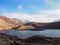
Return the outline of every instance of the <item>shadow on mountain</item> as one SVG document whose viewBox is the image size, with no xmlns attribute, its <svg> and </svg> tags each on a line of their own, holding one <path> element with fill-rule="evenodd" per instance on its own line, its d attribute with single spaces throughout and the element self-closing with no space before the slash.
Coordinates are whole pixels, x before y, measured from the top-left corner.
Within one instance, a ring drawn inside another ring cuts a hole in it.
<svg viewBox="0 0 60 45">
<path fill-rule="evenodd" d="M 35 27 L 35 29 L 60 29 L 60 21 L 56 22 L 48 23 L 42 23 L 34 22 L 30 22 L 24 25 L 29 25 Z"/>
</svg>

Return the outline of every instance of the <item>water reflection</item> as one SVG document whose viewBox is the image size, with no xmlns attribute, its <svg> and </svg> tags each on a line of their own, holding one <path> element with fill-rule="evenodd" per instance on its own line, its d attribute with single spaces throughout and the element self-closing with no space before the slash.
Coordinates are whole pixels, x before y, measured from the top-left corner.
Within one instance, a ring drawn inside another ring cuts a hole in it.
<svg viewBox="0 0 60 45">
<path fill-rule="evenodd" d="M 10 35 L 17 36 L 18 38 L 25 39 L 32 36 L 38 35 L 42 35 L 50 37 L 60 37 L 60 30 L 56 29 L 58 30 L 52 30 L 54 29 L 50 30 L 46 29 L 45 31 L 19 31 L 12 29 L 13 30 L 8 30 L 3 33 Z"/>
</svg>

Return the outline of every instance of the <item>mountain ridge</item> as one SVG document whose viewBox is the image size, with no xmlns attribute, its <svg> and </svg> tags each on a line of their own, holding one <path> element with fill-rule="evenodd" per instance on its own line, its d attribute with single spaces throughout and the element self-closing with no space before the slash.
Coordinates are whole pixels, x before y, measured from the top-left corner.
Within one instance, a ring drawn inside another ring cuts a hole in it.
<svg viewBox="0 0 60 45">
<path fill-rule="evenodd" d="M 30 22 L 24 23 L 23 20 L 15 18 L 9 18 L 5 16 L 0 16 L 0 30 L 12 29 L 13 28 L 19 30 L 23 29 L 22 30 L 26 29 L 24 30 L 35 29 L 33 30 L 38 29 L 60 29 L 60 21 L 55 22 L 57 21 L 53 22 L 45 23 L 39 22 L 35 21 L 37 22 Z"/>
</svg>

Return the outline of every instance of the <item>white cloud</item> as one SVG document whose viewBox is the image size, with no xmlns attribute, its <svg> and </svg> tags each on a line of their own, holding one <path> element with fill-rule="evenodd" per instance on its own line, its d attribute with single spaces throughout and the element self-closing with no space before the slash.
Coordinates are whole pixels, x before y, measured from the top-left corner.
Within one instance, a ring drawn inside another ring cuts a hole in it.
<svg viewBox="0 0 60 45">
<path fill-rule="evenodd" d="M 11 13 L 7 15 L 9 16 L 7 17 L 14 18 L 12 17 L 17 18 L 18 18 L 22 20 L 27 20 L 35 22 L 44 22 L 42 21 L 46 22 L 47 20 L 48 19 L 43 16 L 39 15 L 32 15 L 20 13 Z"/>
<path fill-rule="evenodd" d="M 18 9 L 20 9 L 24 6 L 20 5 L 19 4 Z"/>
<path fill-rule="evenodd" d="M 15 12 L 6 14 L 6 16 L 10 17 L 11 18 L 18 18 L 23 20 L 27 20 L 37 22 L 50 22 L 54 21 L 58 19 L 60 19 L 60 7 L 59 9 L 49 10 L 45 10 L 41 11 L 40 10 L 38 14 L 32 14 L 32 15 L 25 13 Z"/>
</svg>

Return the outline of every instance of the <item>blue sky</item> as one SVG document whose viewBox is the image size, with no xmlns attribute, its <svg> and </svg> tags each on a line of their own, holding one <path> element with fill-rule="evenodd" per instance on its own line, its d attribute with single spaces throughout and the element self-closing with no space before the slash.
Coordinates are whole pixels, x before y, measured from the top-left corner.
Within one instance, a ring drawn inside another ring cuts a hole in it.
<svg viewBox="0 0 60 45">
<path fill-rule="evenodd" d="M 35 12 L 41 10 L 45 9 L 49 9 L 49 7 L 47 3 L 45 2 L 43 1 L 45 0 L 0 0 L 0 4 L 2 6 L 0 8 L 5 9 L 5 7 L 8 11 L 12 12 L 16 12 L 20 11 L 21 12 L 30 13 L 28 14 L 37 13 Z M 22 5 L 22 8 L 19 10 L 16 8 L 20 5 Z"/>
<path fill-rule="evenodd" d="M 0 14 L 11 18 L 18 18 L 24 20 L 34 21 L 37 22 L 35 21 L 40 22 L 51 22 L 55 20 L 60 19 L 60 0 L 0 0 Z"/>
</svg>

